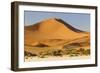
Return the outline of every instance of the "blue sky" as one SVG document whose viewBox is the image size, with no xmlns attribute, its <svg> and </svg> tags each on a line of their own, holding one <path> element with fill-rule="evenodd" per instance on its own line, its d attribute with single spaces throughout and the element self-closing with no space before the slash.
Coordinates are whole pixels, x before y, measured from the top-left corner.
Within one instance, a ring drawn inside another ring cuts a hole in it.
<svg viewBox="0 0 100 73">
<path fill-rule="evenodd" d="M 90 31 L 90 14 L 80 13 L 69 13 L 65 12 L 67 13 L 63 12 L 44 12 L 40 11 L 42 12 L 38 11 L 24 11 L 24 20 L 25 26 L 32 25 L 43 20 L 50 18 L 59 18 L 70 24 L 72 26 L 78 29 L 85 31 Z"/>
</svg>

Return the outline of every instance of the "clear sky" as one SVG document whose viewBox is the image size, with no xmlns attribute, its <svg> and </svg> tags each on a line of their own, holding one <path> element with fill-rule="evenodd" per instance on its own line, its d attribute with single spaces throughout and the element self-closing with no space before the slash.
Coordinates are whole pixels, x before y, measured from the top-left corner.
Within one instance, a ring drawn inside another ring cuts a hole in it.
<svg viewBox="0 0 100 73">
<path fill-rule="evenodd" d="M 36 11 L 24 11 L 24 18 L 25 22 L 24 20 L 25 26 L 32 25 L 43 20 L 50 18 L 59 18 L 70 24 L 72 26 L 78 29 L 85 31 L 90 31 L 90 14 L 82 13 L 69 13 L 65 12 L 67 13 L 63 12 L 42 12 L 38 11 L 40 12 Z"/>
</svg>

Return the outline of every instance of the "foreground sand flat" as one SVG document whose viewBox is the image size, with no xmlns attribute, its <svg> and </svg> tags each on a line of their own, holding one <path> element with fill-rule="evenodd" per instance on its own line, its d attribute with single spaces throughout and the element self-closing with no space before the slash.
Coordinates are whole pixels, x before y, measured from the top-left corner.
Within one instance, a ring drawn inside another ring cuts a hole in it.
<svg viewBox="0 0 100 73">
<path fill-rule="evenodd" d="M 82 56 L 72 57 L 66 56 L 58 57 L 60 56 L 56 57 L 51 56 L 44 58 L 32 57 L 27 57 L 27 60 L 25 56 L 25 62 L 29 62 L 40 61 L 48 61 L 52 60 L 50 61 L 58 60 L 56 61 L 61 60 L 79 60 L 86 59 L 90 59 L 90 58 L 89 54 L 88 56 Z"/>
</svg>

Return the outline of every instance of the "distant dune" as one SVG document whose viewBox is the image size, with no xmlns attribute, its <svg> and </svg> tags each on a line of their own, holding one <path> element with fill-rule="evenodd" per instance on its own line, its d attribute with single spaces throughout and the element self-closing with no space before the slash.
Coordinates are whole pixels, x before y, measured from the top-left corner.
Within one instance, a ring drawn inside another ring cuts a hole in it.
<svg viewBox="0 0 100 73">
<path fill-rule="evenodd" d="M 53 18 L 49 18 L 51 19 L 47 19 L 35 24 L 29 26 L 25 26 L 25 32 L 24 30 L 25 34 L 25 45 L 35 46 L 40 44 L 41 43 L 42 45 L 51 46 L 63 45 L 67 43 L 68 44 L 72 43 L 73 42 L 80 42 L 85 41 L 89 42 L 90 34 L 89 32 L 86 32 L 75 28 L 66 22 L 65 22 L 61 19 Z"/>
</svg>

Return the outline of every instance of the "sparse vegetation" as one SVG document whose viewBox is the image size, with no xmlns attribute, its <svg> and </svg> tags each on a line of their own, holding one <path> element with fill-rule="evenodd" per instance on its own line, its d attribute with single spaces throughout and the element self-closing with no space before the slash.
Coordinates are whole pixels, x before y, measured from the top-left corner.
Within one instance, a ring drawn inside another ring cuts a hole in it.
<svg viewBox="0 0 100 73">
<path fill-rule="evenodd" d="M 60 56 L 66 55 L 70 57 L 80 56 L 85 55 L 90 55 L 90 49 L 86 49 L 82 48 L 77 49 L 71 48 L 72 49 L 68 48 L 63 48 L 62 50 L 58 49 L 54 50 L 42 51 L 37 54 L 28 52 L 25 51 L 25 56 L 31 57 L 35 57 L 44 58 L 51 56 L 57 56 L 62 57 Z"/>
<path fill-rule="evenodd" d="M 53 51 L 53 56 L 62 56 L 63 55 L 62 50 L 55 50 L 57 51 Z"/>
<path fill-rule="evenodd" d="M 38 56 L 35 54 L 31 54 L 33 53 L 27 52 L 25 50 L 24 55 L 29 57 L 34 56 Z"/>
<path fill-rule="evenodd" d="M 90 49 L 79 48 L 78 50 L 76 49 L 66 49 L 66 54 L 72 57 L 73 56 L 79 56 L 86 55 L 90 55 Z"/>
</svg>

